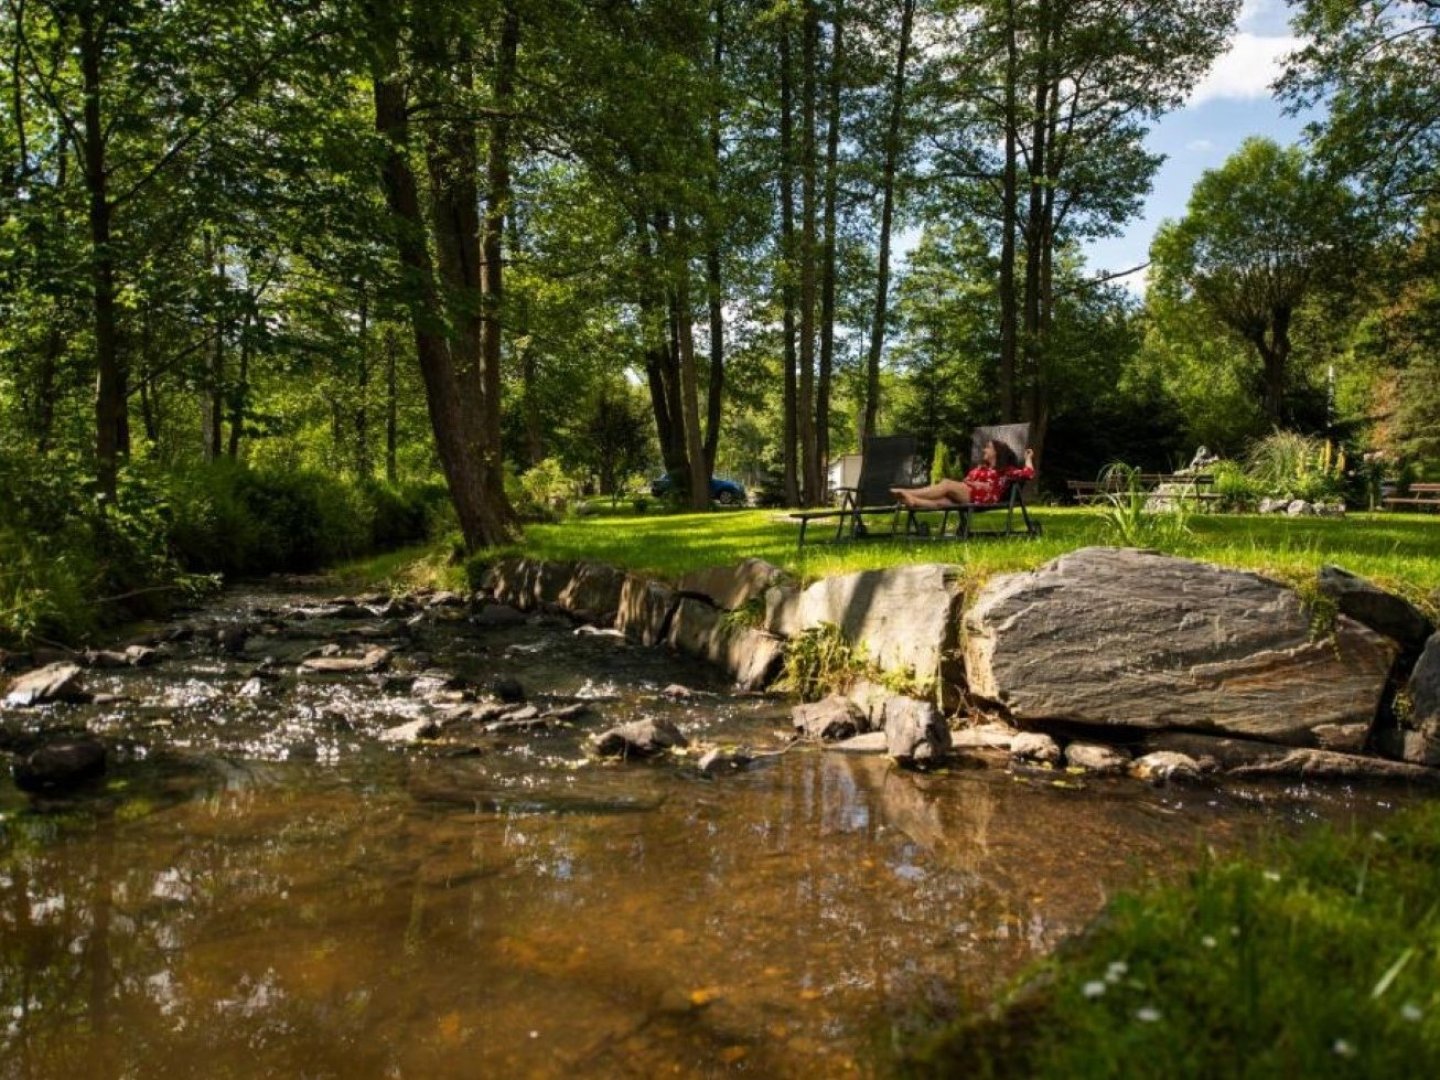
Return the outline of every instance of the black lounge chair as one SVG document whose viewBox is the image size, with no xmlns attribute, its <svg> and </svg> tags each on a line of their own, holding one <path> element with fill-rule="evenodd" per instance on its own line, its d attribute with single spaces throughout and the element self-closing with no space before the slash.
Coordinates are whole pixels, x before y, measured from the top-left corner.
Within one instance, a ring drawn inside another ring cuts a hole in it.
<svg viewBox="0 0 1440 1080">
<path fill-rule="evenodd" d="M 914 436 L 872 436 L 866 440 L 862 457 L 861 474 L 856 486 L 840 488 L 841 500 L 838 508 L 792 513 L 790 517 L 801 522 L 799 545 L 804 545 L 810 521 L 832 519 L 836 521 L 834 540 L 857 539 L 872 535 L 864 520 L 868 517 L 891 517 L 890 531 L 879 535 L 894 536 L 899 528 L 901 515 L 906 509 L 891 496 L 891 488 L 920 486 L 914 481 L 916 442 Z M 909 526 L 912 514 L 905 519 Z"/>
<path fill-rule="evenodd" d="M 979 535 L 1039 537 L 1042 531 L 1041 524 L 1029 517 L 1024 498 L 1024 490 L 1030 481 L 1009 483 L 1005 498 L 998 503 L 959 505 L 937 511 L 942 517 L 936 538 L 945 538 L 953 514 L 955 521 L 950 537 L 961 541 Z M 977 427 L 972 434 L 971 462 L 978 462 L 982 459 L 984 448 L 992 438 L 1008 446 L 1015 452 L 1017 460 L 1023 461 L 1024 453 L 1029 444 L 1031 425 L 1026 423 Z M 977 532 L 972 528 L 974 516 L 1005 511 L 1004 529 L 990 529 Z M 920 532 L 915 516 L 928 511 L 914 509 L 907 515 L 906 532 Z M 1018 527 L 1015 520 L 1017 510 L 1022 524 Z"/>
</svg>

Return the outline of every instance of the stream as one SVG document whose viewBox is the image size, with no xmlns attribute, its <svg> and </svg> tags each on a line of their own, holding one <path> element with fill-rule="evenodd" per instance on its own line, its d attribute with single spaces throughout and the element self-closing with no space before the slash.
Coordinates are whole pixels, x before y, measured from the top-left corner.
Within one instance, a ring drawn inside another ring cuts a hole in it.
<svg viewBox="0 0 1440 1080">
<path fill-rule="evenodd" d="M 85 685 L 108 703 L 0 710 L 1 745 L 21 750 L 43 732 L 87 728 L 112 748 L 107 775 L 85 792 L 33 799 L 0 778 L 0 1077 L 250 1076 L 360 1077 L 825 1075 L 880 1074 L 917 1023 L 983 1004 L 1007 979 L 1093 918 L 1116 889 L 1181 873 L 1208 849 L 1231 852 L 1317 821 L 1371 821 L 1410 797 L 1383 789 L 1269 784 L 1161 788 L 1006 769 L 963 758 L 932 774 L 903 772 L 884 759 L 798 746 L 729 774 L 703 776 L 692 753 L 677 760 L 600 762 L 586 752 L 592 734 L 639 716 L 671 719 L 692 741 L 778 749 L 789 742 L 789 704 L 776 697 L 735 695 L 703 664 L 546 617 L 456 606 L 358 611 L 330 596 L 273 586 L 231 590 L 183 620 L 150 630 L 163 655 L 154 667 L 87 670 Z M 545 725 L 490 732 L 474 721 L 450 722 L 438 738 L 400 744 L 380 737 L 402 723 L 449 716 L 516 679 L 539 711 L 584 705 Z M 330 643 L 352 656 L 379 645 L 394 651 L 385 673 L 299 674 L 301 659 Z"/>
</svg>

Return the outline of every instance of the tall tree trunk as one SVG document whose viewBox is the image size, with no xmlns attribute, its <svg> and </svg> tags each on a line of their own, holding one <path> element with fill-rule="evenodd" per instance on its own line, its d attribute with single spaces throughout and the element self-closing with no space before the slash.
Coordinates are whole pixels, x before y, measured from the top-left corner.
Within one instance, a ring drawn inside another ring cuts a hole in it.
<svg viewBox="0 0 1440 1080">
<path fill-rule="evenodd" d="M 230 409 L 227 455 L 232 461 L 238 460 L 249 391 L 249 369 L 252 344 L 250 330 L 252 314 L 248 306 L 242 317 L 240 329 L 238 371 L 229 399 Z"/>
<path fill-rule="evenodd" d="M 225 301 L 224 294 L 226 283 L 223 249 L 223 245 L 210 252 L 209 263 L 215 268 L 217 295 L 214 313 L 214 340 L 207 382 L 204 421 L 204 457 L 207 462 L 214 462 L 221 456 L 223 440 L 225 345 L 226 328 L 224 307 Z M 207 231 L 206 247 L 209 252 L 213 242 Z"/>
<path fill-rule="evenodd" d="M 642 289 L 640 301 L 642 327 L 646 344 L 645 358 L 647 381 L 663 460 L 668 474 L 677 486 L 688 487 L 690 468 L 685 448 L 678 354 L 679 331 L 674 299 L 663 287 L 663 264 L 669 245 L 669 216 L 662 210 L 649 223 L 642 217 L 636 222 L 638 242 L 642 264 L 660 277 L 662 285 L 648 279 Z M 652 244 L 650 233 L 652 224 L 656 235 Z"/>
<path fill-rule="evenodd" d="M 90 266 L 97 373 L 95 406 L 97 477 L 101 495 L 114 501 L 119 460 L 128 454 L 127 385 L 119 345 L 113 251 L 111 234 L 113 208 L 108 195 L 108 167 L 106 157 L 106 130 L 101 111 L 104 29 L 96 24 L 98 13 L 88 4 L 80 12 L 81 39 L 80 46 L 84 100 L 83 115 L 83 151 L 91 253 Z"/>
<path fill-rule="evenodd" d="M 837 225 L 838 161 L 841 118 L 841 91 L 845 63 L 844 40 L 844 0 L 836 0 L 832 20 L 832 46 L 828 86 L 828 109 L 823 193 L 820 298 L 820 343 L 816 398 L 816 465 L 821 499 L 827 494 L 830 450 L 830 405 L 834 355 Z"/>
<path fill-rule="evenodd" d="M 1262 362 L 1262 403 L 1266 416 L 1275 427 L 1283 427 L 1287 421 L 1288 357 L 1291 350 L 1290 329 L 1293 313 L 1289 307 L 1277 306 L 1271 310 L 1268 341 L 1264 329 L 1252 337 Z"/>
<path fill-rule="evenodd" d="M 706 278 L 709 324 L 709 364 L 706 403 L 706 422 L 703 452 L 707 479 L 714 474 L 721 423 L 724 382 L 724 343 L 722 262 L 719 231 L 713 220 L 707 226 Z M 713 0 L 714 32 L 712 58 L 713 102 L 710 115 L 711 216 L 720 215 L 723 134 L 720 97 L 723 80 L 725 40 L 725 0 Z"/>
<path fill-rule="evenodd" d="M 355 464 L 357 474 L 363 479 L 368 479 L 372 472 L 369 444 L 369 422 L 368 403 L 370 371 L 369 339 L 370 335 L 368 293 L 362 280 L 359 305 L 358 340 L 358 361 L 356 385 L 357 399 L 354 411 L 354 431 L 356 443 Z"/>
<path fill-rule="evenodd" d="M 816 112 L 819 17 L 815 0 L 805 0 L 802 31 L 801 144 L 800 337 L 798 394 L 796 408 L 801 450 L 802 503 L 807 506 L 819 503 L 821 491 L 819 479 L 814 402 L 817 277 L 816 273 L 817 159 Z"/>
<path fill-rule="evenodd" d="M 387 326 L 384 334 L 386 367 L 386 425 L 385 460 L 386 480 L 393 485 L 398 482 L 398 361 L 399 341 L 393 327 Z"/>
<path fill-rule="evenodd" d="M 1051 93 L 1056 87 L 1049 74 L 1051 35 L 1048 10 L 1042 6 L 1037 53 L 1037 65 L 1028 170 L 1029 188 L 1024 236 L 1026 245 L 1023 313 L 1025 374 L 1024 383 L 1024 419 L 1032 424 L 1032 441 L 1036 430 L 1042 423 L 1041 388 L 1044 343 L 1042 281 L 1046 240 L 1045 205 L 1048 142 L 1051 129 L 1050 119 Z"/>
<path fill-rule="evenodd" d="M 520 406 L 525 438 L 525 457 L 531 466 L 538 464 L 545 458 L 544 424 L 539 399 L 539 354 L 530 338 L 530 317 L 528 301 L 523 297 L 511 298 L 512 348 L 512 362 L 518 362 L 521 378 L 521 397 Z M 506 223 L 512 260 L 523 254 L 518 214 L 506 213 Z"/>
<path fill-rule="evenodd" d="M 64 344 L 64 335 L 59 319 L 59 311 L 52 312 L 52 323 L 46 334 L 36 379 L 36 392 L 33 419 L 33 428 L 37 452 L 41 456 L 48 454 L 52 443 L 54 424 L 57 371 Z"/>
<path fill-rule="evenodd" d="M 781 289 L 783 312 L 783 481 L 785 502 L 789 507 L 801 504 L 797 453 L 798 435 L 798 405 L 796 333 L 796 314 L 798 303 L 796 284 L 796 242 L 794 220 L 795 193 L 794 186 L 793 87 L 789 20 L 787 16 L 779 22 L 780 132 Z"/>
<path fill-rule="evenodd" d="M 475 398 L 474 387 L 461 385 L 446 337 L 435 329 L 442 308 L 428 246 L 416 180 L 410 163 L 408 111 L 396 41 L 400 30 L 388 17 L 388 5 L 372 5 L 371 44 L 375 51 L 373 87 L 377 131 L 387 142 L 380 179 L 394 227 L 393 236 L 404 279 L 418 358 L 437 450 L 467 549 L 508 541 L 512 534 L 508 516 L 493 504 L 484 481 L 483 463 L 466 431 L 468 418 L 461 397 Z"/>
<path fill-rule="evenodd" d="M 513 0 L 505 0 L 495 54 L 493 93 L 496 111 L 490 123 L 486 172 L 487 192 L 481 244 L 481 399 L 483 414 L 483 470 L 496 511 L 511 522 L 515 518 L 504 492 L 504 475 L 501 443 L 502 345 L 504 290 L 503 263 L 503 241 L 505 217 L 510 211 L 512 192 L 510 158 L 513 101 L 519 38 L 519 18 Z"/>
<path fill-rule="evenodd" d="M 1006 57 L 1004 99 L 1004 164 L 1002 180 L 1001 237 L 998 296 L 1000 309 L 999 407 L 1002 422 L 1009 423 L 1018 419 L 1017 402 L 1018 302 L 1016 278 L 1016 236 L 1018 217 L 1018 143 L 1019 139 L 1018 96 L 1018 59 L 1015 0 L 1007 0 L 1005 7 L 1005 27 Z"/>
<path fill-rule="evenodd" d="M 866 394 L 862 435 L 865 439 L 876 434 L 880 392 L 880 367 L 888 313 L 888 293 L 890 281 L 891 236 L 893 226 L 895 182 L 900 148 L 900 128 L 904 113 L 904 98 L 908 57 L 916 0 L 904 0 L 895 72 L 891 87 L 891 97 L 882 170 L 882 199 L 878 259 L 876 299 L 866 366 Z"/>
<path fill-rule="evenodd" d="M 680 397 L 683 421 L 685 450 L 689 468 L 689 492 L 691 509 L 706 510 L 710 505 L 708 476 L 701 432 L 698 401 L 698 374 L 693 339 L 693 318 L 690 298 L 689 231 L 683 214 L 678 222 L 675 234 L 677 252 L 672 262 L 675 278 L 674 284 L 678 353 Z"/>
</svg>

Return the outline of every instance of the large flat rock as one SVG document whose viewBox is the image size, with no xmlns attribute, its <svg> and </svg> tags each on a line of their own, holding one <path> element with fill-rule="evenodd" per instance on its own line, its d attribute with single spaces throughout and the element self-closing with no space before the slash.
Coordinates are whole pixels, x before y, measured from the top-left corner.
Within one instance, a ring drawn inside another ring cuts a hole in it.
<svg viewBox="0 0 1440 1080">
<path fill-rule="evenodd" d="M 1410 708 L 1405 720 L 1403 755 L 1407 761 L 1430 766 L 1440 765 L 1440 632 L 1430 636 L 1408 682 L 1407 689 Z"/>
<path fill-rule="evenodd" d="M 580 563 L 571 578 L 561 591 L 559 599 L 560 605 L 580 620 L 602 626 L 614 625 L 620 604 L 625 575 L 614 567 L 599 563 Z"/>
<path fill-rule="evenodd" d="M 778 673 L 783 660 L 783 641 L 757 628 L 744 625 L 726 617 L 725 613 L 703 601 L 692 598 L 681 598 L 671 619 L 668 640 L 672 647 L 721 667 L 735 679 L 738 688 L 745 690 L 764 689 Z"/>
<path fill-rule="evenodd" d="M 791 636 L 827 623 L 837 626 L 850 644 L 863 647 L 866 659 L 886 672 L 910 675 L 922 687 L 941 677 L 943 664 L 958 647 L 961 588 L 958 567 L 942 564 L 921 564 L 852 573 L 823 579 L 798 592 L 780 587 L 772 588 L 767 596 L 767 630 Z"/>
<path fill-rule="evenodd" d="M 653 646 L 665 640 L 676 601 L 675 591 L 656 581 L 637 575 L 631 574 L 626 576 L 622 585 L 615 625 L 630 638 L 646 646 Z"/>
<path fill-rule="evenodd" d="M 1133 549 L 1087 548 L 1063 556 L 1033 572 L 1003 576 L 987 584 L 965 617 L 964 663 L 971 693 L 1002 706 L 1018 720 L 1217 732 L 1304 746 L 1318 742 L 1312 730 L 1323 725 L 1372 723 L 1398 648 L 1394 643 L 1346 616 L 1338 615 L 1331 635 L 1314 636 L 1309 613 L 1295 591 L 1258 575 Z"/>
<path fill-rule="evenodd" d="M 763 596 L 768 589 L 783 577 L 782 570 L 762 559 L 751 557 L 734 566 L 715 566 L 689 572 L 682 576 L 676 590 L 683 595 L 699 597 L 707 600 L 715 606 L 727 610 L 734 610 L 742 607 L 754 598 Z"/>
</svg>

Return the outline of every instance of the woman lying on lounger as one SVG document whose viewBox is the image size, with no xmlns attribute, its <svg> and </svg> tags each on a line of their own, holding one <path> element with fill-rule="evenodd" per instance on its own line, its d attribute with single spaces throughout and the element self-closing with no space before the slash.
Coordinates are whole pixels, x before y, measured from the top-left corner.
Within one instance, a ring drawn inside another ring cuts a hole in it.
<svg viewBox="0 0 1440 1080">
<path fill-rule="evenodd" d="M 943 479 L 929 486 L 914 488 L 891 488 L 891 494 L 902 504 L 913 509 L 943 510 L 963 505 L 994 505 L 1003 500 L 1012 482 L 1023 482 L 1035 477 L 1033 449 L 1025 449 L 1025 467 L 1018 467 L 1015 452 L 1010 446 L 996 439 L 985 444 L 981 463 L 970 470 L 962 481 Z"/>
</svg>

